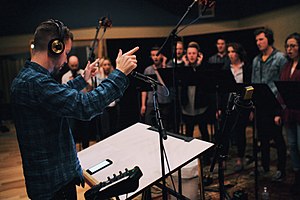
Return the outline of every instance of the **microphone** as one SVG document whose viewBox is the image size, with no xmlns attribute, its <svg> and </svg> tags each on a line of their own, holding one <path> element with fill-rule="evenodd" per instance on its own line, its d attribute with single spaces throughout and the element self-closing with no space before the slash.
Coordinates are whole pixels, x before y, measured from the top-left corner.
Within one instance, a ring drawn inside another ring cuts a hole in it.
<svg viewBox="0 0 300 200">
<path fill-rule="evenodd" d="M 104 27 L 104 29 L 109 28 L 107 27 L 112 27 L 112 20 L 108 17 L 104 16 L 106 17 L 102 17 L 99 21 L 100 25 Z"/>
<path fill-rule="evenodd" d="M 251 109 L 253 106 L 253 102 L 251 100 L 253 95 L 254 89 L 252 86 L 247 86 L 246 88 L 245 86 L 241 94 L 237 96 L 238 97 L 234 99 L 234 105 L 235 105 L 237 109 Z"/>
<path fill-rule="evenodd" d="M 131 73 L 131 77 L 132 76 L 145 82 L 152 84 L 163 86 L 163 84 L 162 84 L 156 80 L 150 77 L 135 71 L 132 71 Z"/>
</svg>

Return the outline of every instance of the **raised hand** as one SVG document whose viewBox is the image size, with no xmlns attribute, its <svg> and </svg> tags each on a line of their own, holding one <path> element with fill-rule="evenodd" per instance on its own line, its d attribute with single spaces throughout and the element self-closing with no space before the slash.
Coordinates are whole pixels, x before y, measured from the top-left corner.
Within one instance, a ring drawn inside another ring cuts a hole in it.
<svg viewBox="0 0 300 200">
<path fill-rule="evenodd" d="M 95 76 L 98 70 L 98 67 L 97 67 L 99 60 L 99 58 L 97 59 L 92 63 L 91 64 L 89 60 L 85 68 L 83 75 L 83 77 L 87 83 L 90 79 L 90 78 Z"/>
<path fill-rule="evenodd" d="M 183 61 L 185 66 L 188 66 L 189 64 L 189 62 L 187 58 L 187 57 L 186 53 L 182 58 Z"/>
<path fill-rule="evenodd" d="M 197 59 L 197 65 L 200 65 L 202 62 L 203 58 L 203 54 L 200 52 L 199 51 L 199 55 Z"/>
<path fill-rule="evenodd" d="M 131 71 L 137 67 L 137 62 L 136 57 L 137 56 L 133 55 L 139 48 L 140 47 L 136 47 L 123 54 L 121 48 L 119 51 L 118 56 L 116 60 L 116 69 L 120 70 L 122 72 L 126 75 L 128 75 Z"/>
<path fill-rule="evenodd" d="M 162 54 L 162 68 L 165 68 L 167 64 L 167 57 Z"/>
</svg>

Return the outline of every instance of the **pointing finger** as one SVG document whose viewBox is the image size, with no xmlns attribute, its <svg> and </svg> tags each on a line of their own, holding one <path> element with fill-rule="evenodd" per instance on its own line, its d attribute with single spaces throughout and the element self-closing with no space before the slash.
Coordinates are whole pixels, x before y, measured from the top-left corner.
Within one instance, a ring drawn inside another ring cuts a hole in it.
<svg viewBox="0 0 300 200">
<path fill-rule="evenodd" d="M 118 54 L 117 58 L 118 58 L 122 56 L 122 50 L 120 48 Z"/>
<path fill-rule="evenodd" d="M 123 54 L 126 55 L 131 55 L 137 51 L 138 49 L 139 51 L 139 47 L 136 47 L 134 48 L 129 51 Z"/>
<path fill-rule="evenodd" d="M 99 62 L 99 58 L 98 58 L 90 65 L 94 65 L 93 66 L 97 64 Z"/>
</svg>

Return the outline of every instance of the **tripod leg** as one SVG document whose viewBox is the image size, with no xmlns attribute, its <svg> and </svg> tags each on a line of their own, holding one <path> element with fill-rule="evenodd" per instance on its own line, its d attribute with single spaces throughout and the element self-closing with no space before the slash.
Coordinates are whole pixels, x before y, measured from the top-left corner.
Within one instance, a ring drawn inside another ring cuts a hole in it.
<svg viewBox="0 0 300 200">
<path fill-rule="evenodd" d="M 258 198 L 258 160 L 257 156 L 258 152 L 258 148 L 257 133 L 258 133 L 257 130 L 257 116 L 256 109 L 254 106 L 254 111 L 253 122 L 254 120 L 253 127 L 253 154 L 255 165 L 255 173 L 254 171 L 255 175 L 255 199 L 257 200 Z"/>
<path fill-rule="evenodd" d="M 199 184 L 200 196 L 200 200 L 204 200 L 205 198 L 205 193 L 202 179 L 203 175 L 203 170 L 202 166 L 201 159 L 198 159 L 198 168 Z"/>
</svg>

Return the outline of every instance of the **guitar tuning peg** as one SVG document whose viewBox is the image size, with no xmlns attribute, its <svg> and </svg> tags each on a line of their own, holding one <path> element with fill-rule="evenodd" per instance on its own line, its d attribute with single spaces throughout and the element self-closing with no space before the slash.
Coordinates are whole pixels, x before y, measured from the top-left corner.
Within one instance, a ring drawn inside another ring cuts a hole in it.
<svg viewBox="0 0 300 200">
<path fill-rule="evenodd" d="M 118 176 L 115 174 L 113 174 L 113 178 L 116 178 Z"/>
<path fill-rule="evenodd" d="M 129 169 L 125 168 L 125 171 L 128 172 L 128 170 Z"/>
<path fill-rule="evenodd" d="M 122 173 L 123 172 L 119 171 L 119 174 L 122 175 Z"/>
<path fill-rule="evenodd" d="M 108 176 L 107 179 L 110 180 L 112 179 Z"/>
</svg>

